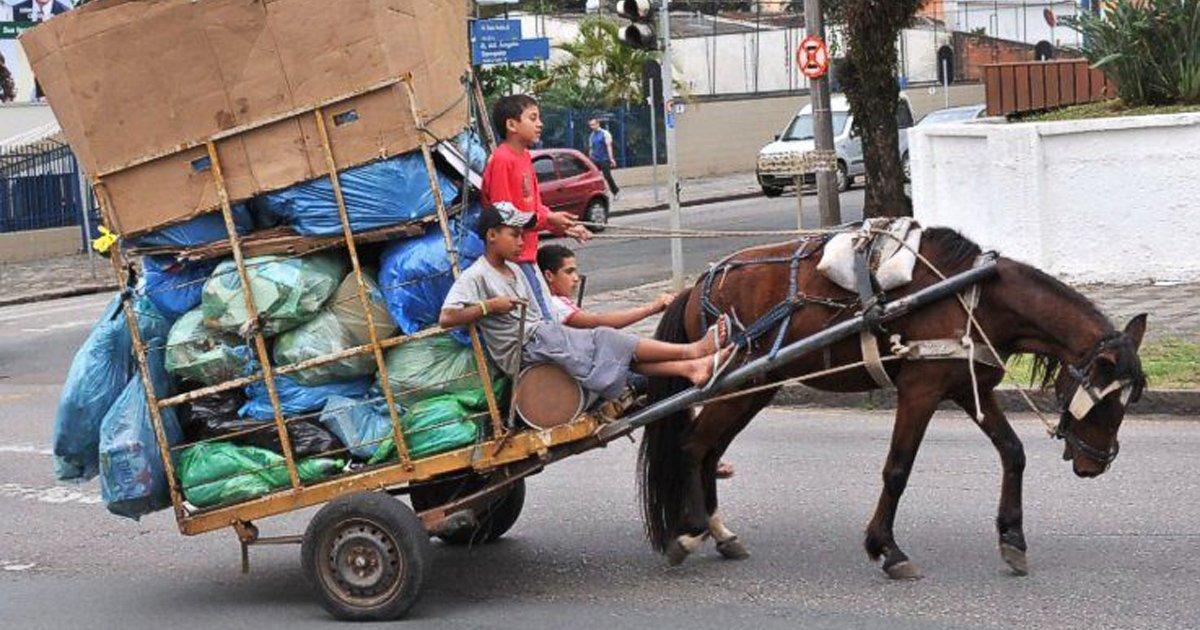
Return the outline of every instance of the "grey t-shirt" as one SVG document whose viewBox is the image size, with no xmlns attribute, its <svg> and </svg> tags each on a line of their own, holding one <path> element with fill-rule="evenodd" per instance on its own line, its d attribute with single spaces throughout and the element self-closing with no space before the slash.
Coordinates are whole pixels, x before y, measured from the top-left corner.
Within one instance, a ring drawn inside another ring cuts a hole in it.
<svg viewBox="0 0 1200 630">
<path fill-rule="evenodd" d="M 507 296 L 525 300 L 528 304 L 526 313 L 525 338 L 519 340 L 520 324 L 520 307 L 506 314 L 491 313 L 477 322 L 479 329 L 491 358 L 511 377 L 519 371 L 522 347 L 532 335 L 534 330 L 543 320 L 543 316 L 529 284 L 523 273 L 514 263 L 505 262 L 513 277 L 507 277 L 489 263 L 485 257 L 481 257 L 462 273 L 451 288 L 443 304 L 443 308 L 460 308 L 473 305 L 490 298 Z M 549 295 L 549 291 L 541 277 L 543 295 Z"/>
</svg>

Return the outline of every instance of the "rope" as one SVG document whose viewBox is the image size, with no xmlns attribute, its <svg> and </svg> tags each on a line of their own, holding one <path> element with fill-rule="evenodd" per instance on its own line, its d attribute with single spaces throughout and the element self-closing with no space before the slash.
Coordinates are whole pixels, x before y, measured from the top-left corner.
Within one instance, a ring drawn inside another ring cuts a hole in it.
<svg viewBox="0 0 1200 630">
<path fill-rule="evenodd" d="M 740 397 L 759 392 L 792 384 L 802 383 L 806 381 L 866 366 L 866 361 L 860 361 L 851 364 L 847 364 L 799 376 L 741 390 L 706 400 L 702 404 L 710 404 Z M 899 356 L 881 357 L 881 362 L 893 361 L 901 359 Z"/>
</svg>

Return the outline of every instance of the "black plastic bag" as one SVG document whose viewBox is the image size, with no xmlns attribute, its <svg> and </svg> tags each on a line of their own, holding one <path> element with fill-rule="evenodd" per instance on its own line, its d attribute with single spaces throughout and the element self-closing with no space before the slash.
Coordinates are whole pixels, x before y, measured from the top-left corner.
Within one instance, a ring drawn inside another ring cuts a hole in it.
<svg viewBox="0 0 1200 630">
<path fill-rule="evenodd" d="M 213 439 L 253 429 L 257 430 L 235 436 L 222 441 L 268 449 L 281 454 L 282 449 L 274 422 L 238 417 L 238 410 L 244 403 L 246 399 L 240 389 L 207 396 L 192 402 L 188 411 L 182 415 L 181 422 L 188 442 Z M 297 458 L 323 454 L 329 451 L 342 448 L 341 442 L 330 432 L 313 419 L 288 422 L 288 432 L 294 454 Z"/>
</svg>

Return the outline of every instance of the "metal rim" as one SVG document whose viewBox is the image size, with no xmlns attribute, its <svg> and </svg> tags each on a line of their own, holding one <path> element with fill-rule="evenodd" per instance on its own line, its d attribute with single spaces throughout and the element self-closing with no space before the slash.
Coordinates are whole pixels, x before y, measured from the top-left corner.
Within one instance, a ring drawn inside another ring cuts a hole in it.
<svg viewBox="0 0 1200 630">
<path fill-rule="evenodd" d="M 589 205 L 587 211 L 589 222 L 599 224 L 606 224 L 608 216 L 607 208 L 607 204 L 598 200 L 594 200 Z"/>
<path fill-rule="evenodd" d="M 354 518 L 340 522 L 329 530 L 318 555 L 318 575 L 326 589 L 333 596 L 349 605 L 360 608 L 367 608 L 379 605 L 393 598 L 404 582 L 407 574 L 407 566 L 395 537 L 378 523 L 370 519 Z"/>
<path fill-rule="evenodd" d="M 843 163 L 839 163 L 837 169 L 837 187 L 839 191 L 846 191 L 849 187 L 849 176 L 847 167 Z"/>
</svg>

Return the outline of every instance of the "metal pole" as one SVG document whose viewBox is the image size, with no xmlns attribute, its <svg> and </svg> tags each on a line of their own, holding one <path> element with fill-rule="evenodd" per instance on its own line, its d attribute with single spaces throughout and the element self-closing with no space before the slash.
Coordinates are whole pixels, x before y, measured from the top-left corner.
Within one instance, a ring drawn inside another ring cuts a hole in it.
<svg viewBox="0 0 1200 630">
<path fill-rule="evenodd" d="M 829 80 L 827 76 L 810 81 L 810 93 L 813 103 L 815 147 L 817 151 L 835 151 L 830 102 Z M 821 226 L 827 227 L 841 225 L 840 199 L 838 195 L 835 171 L 820 170 L 815 174 L 818 194 L 818 204 Z M 825 38 L 820 0 L 805 0 L 805 22 L 808 34 Z M 798 186 L 797 192 L 798 198 L 802 192 Z"/>
<path fill-rule="evenodd" d="M 647 97 L 647 101 L 650 106 L 651 148 L 652 152 L 652 180 L 653 198 L 656 205 L 660 200 L 660 195 L 658 173 L 658 158 L 657 125 L 658 116 L 656 103 L 654 102 L 655 86 L 655 79 L 650 77 L 648 83 L 650 89 L 650 93 Z"/>
<path fill-rule="evenodd" d="M 90 264 L 94 259 L 94 252 L 91 246 L 91 241 L 92 233 L 91 229 L 90 208 L 87 179 L 78 160 L 72 154 L 71 158 L 74 163 L 76 174 L 78 194 L 78 202 L 82 215 L 82 219 L 85 235 L 83 246 L 87 253 Z M 95 269 L 93 266 L 92 271 L 95 276 Z"/>
<path fill-rule="evenodd" d="M 680 201 L 679 197 L 680 191 L 674 117 L 672 110 L 674 97 L 672 53 L 669 12 L 669 0 L 660 0 L 660 30 L 663 44 L 662 49 L 662 81 L 663 99 L 666 112 L 665 137 L 668 165 L 668 198 L 670 210 L 670 229 L 677 234 L 682 227 Z M 672 286 L 675 291 L 682 290 L 684 285 L 684 274 L 681 237 L 675 237 L 671 239 Z"/>
<path fill-rule="evenodd" d="M 943 70 L 943 81 L 944 103 L 944 108 L 949 108 L 950 104 L 949 87 L 949 68 L 948 59 L 943 58 L 941 62 Z"/>
</svg>

